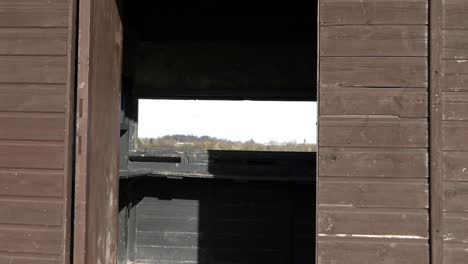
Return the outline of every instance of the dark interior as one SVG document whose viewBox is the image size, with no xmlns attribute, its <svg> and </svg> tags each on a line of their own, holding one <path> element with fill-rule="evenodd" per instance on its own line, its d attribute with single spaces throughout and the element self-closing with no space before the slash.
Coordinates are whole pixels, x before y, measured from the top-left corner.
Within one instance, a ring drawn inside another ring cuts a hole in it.
<svg viewBox="0 0 468 264">
<path fill-rule="evenodd" d="M 261 0 L 247 1 L 122 1 L 120 8 L 124 29 L 121 129 L 121 163 L 119 234 L 119 263 L 192 263 L 196 264 L 293 263 L 315 263 L 315 153 L 216 151 L 175 155 L 157 151 L 143 155 L 134 149 L 138 119 L 138 99 L 144 98 L 309 101 L 316 101 L 317 71 L 317 5 L 315 1 L 296 0 L 280 3 Z"/>
</svg>

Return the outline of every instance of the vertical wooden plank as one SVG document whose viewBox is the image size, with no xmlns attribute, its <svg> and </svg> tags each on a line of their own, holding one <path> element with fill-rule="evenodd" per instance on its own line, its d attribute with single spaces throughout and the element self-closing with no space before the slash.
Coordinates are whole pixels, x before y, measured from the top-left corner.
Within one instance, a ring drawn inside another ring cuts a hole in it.
<svg viewBox="0 0 468 264">
<path fill-rule="evenodd" d="M 70 0 L 68 23 L 67 50 L 67 63 L 68 67 L 67 76 L 67 82 L 65 96 L 65 141 L 64 139 L 65 155 L 64 159 L 65 161 L 64 169 L 65 175 L 63 182 L 64 195 L 63 196 L 64 201 L 63 201 L 64 231 L 63 235 L 64 243 L 62 258 L 62 263 L 70 263 L 71 261 L 72 243 L 71 238 L 73 218 L 72 220 L 73 192 L 73 182 L 75 133 L 75 112 L 76 66 L 75 68 L 77 47 L 76 45 L 77 31 L 77 0 Z"/>
<path fill-rule="evenodd" d="M 77 95 L 78 101 L 77 112 L 75 203 L 74 264 L 89 264 L 94 263 L 107 264 L 115 264 L 117 260 L 118 207 L 119 157 L 120 103 L 121 60 L 122 50 L 122 27 L 117 2 L 113 0 L 81 0 L 80 4 L 79 21 L 80 33 L 78 41 L 79 50 L 78 57 Z"/>
<path fill-rule="evenodd" d="M 73 253 L 73 263 L 82 264 L 86 264 L 86 238 L 88 230 L 86 229 L 87 223 L 87 182 L 88 180 L 86 171 L 87 165 L 87 158 L 85 154 L 87 151 L 87 144 L 83 144 L 87 141 L 87 127 L 88 105 L 84 104 L 84 100 L 88 98 L 89 82 L 90 32 L 91 17 L 89 13 L 91 4 L 90 1 L 79 1 L 78 14 L 79 25 L 78 45 L 77 86 L 76 97 L 77 103 L 76 124 L 77 122 L 76 135 L 75 180 L 74 214 L 74 230 Z"/>
<path fill-rule="evenodd" d="M 430 126 L 430 141 L 429 145 L 430 161 L 430 217 L 431 221 L 430 232 L 431 264 L 443 264 L 443 222 L 442 199 L 443 188 L 442 173 L 442 110 L 441 106 L 442 98 L 442 90 L 440 86 L 441 60 L 442 38 L 442 11 L 443 5 L 442 0 L 430 0 L 429 26 L 430 30 L 429 72 L 430 78 L 429 88 L 430 108 L 430 116 L 429 120 Z"/>
</svg>

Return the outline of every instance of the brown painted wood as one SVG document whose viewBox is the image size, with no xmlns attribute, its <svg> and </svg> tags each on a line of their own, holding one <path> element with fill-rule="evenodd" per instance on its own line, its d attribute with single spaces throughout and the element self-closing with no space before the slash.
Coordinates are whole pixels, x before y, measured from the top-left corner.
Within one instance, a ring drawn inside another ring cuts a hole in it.
<svg viewBox="0 0 468 264">
<path fill-rule="evenodd" d="M 401 180 L 396 181 L 393 179 L 366 179 L 332 178 L 321 177 L 319 185 L 321 192 L 318 203 L 322 205 L 325 204 L 329 205 L 348 206 L 359 208 L 428 208 L 428 185 L 426 180 Z"/>
<path fill-rule="evenodd" d="M 67 57 L 63 56 L 64 57 L 32 56 L 0 56 L 0 82 L 3 83 L 40 84 L 65 84 L 67 80 Z"/>
<path fill-rule="evenodd" d="M 71 66 L 75 63 L 74 58 L 73 37 L 75 33 L 72 29 L 75 22 L 72 15 L 76 11 L 73 0 L 5 0 L 0 3 L 0 169 L 0 263 L 19 264 L 69 263 L 68 253 L 69 248 L 70 204 L 71 189 L 69 184 L 71 160 L 70 151 L 73 142 L 65 139 L 72 135 L 74 125 L 68 118 L 73 111 L 72 97 L 65 98 L 74 88 L 74 71 Z"/>
<path fill-rule="evenodd" d="M 1 256 L 0 254 L 0 264 L 57 264 L 61 263 L 59 258 L 53 258 L 49 257 L 47 258 L 41 257 L 21 256 Z"/>
<path fill-rule="evenodd" d="M 64 141 L 64 118 L 63 114 L 40 114 L 40 115 L 29 113 L 25 114 L 21 113 L 0 114 L 0 123 L 2 123 L 6 126 L 0 131 L 0 140 L 25 140 L 48 141 Z"/>
<path fill-rule="evenodd" d="M 403 240 L 397 241 L 392 240 L 360 239 L 328 239 L 322 238 L 318 247 L 318 264 L 325 264 L 333 263 L 340 264 L 360 264 L 364 263 L 381 264 L 425 264 L 429 263 L 428 245 L 422 242 L 416 243 Z"/>
<path fill-rule="evenodd" d="M 443 175 L 445 180 L 454 181 L 468 181 L 468 157 L 467 152 L 455 152 L 452 151 L 448 152 L 443 152 Z"/>
<path fill-rule="evenodd" d="M 443 29 L 468 29 L 468 21 L 465 19 L 468 15 L 468 8 L 464 0 L 445 0 L 442 12 L 443 12 Z"/>
<path fill-rule="evenodd" d="M 468 28 L 465 30 L 443 30 L 443 38 L 442 57 L 446 59 L 468 59 Z"/>
<path fill-rule="evenodd" d="M 3 1 L 0 5 L 0 24 L 4 27 L 67 27 L 69 20 L 69 6 L 67 2 L 73 2 L 71 1 L 48 2 L 46 1 L 16 1 L 14 2 L 9 0 L 7 1 Z"/>
<path fill-rule="evenodd" d="M 61 258 L 61 262 L 65 264 L 72 263 L 72 233 L 74 222 L 73 213 L 73 196 L 74 194 L 73 187 L 75 163 L 75 133 L 76 121 L 75 117 L 76 101 L 76 90 L 77 86 L 76 79 L 77 71 L 76 66 L 77 60 L 76 56 L 77 52 L 78 18 L 78 0 L 68 0 L 69 6 L 68 5 L 67 59 L 67 81 L 65 95 L 65 127 L 64 150 L 64 161 L 63 198 L 63 235 L 62 233 L 63 244 Z"/>
<path fill-rule="evenodd" d="M 0 141 L 0 168 L 13 168 L 36 169 L 63 169 L 64 165 L 64 156 L 63 143 L 59 143 L 53 142 L 49 143 L 35 142 L 8 142 Z"/>
<path fill-rule="evenodd" d="M 62 213 L 63 207 L 61 199 L 44 199 L 40 200 L 36 198 L 35 199 L 27 198 L 0 198 L 0 224 L 8 223 L 6 224 L 31 225 L 56 226 L 60 227 L 63 219 Z"/>
<path fill-rule="evenodd" d="M 82 0 L 79 5 L 80 14 L 79 21 L 80 34 L 78 40 L 78 87 L 77 94 L 78 106 L 77 121 L 78 125 L 77 132 L 75 199 L 74 255 L 73 260 L 74 264 L 103 263 L 115 264 L 117 260 L 118 200 L 119 166 L 120 94 L 122 43 L 122 27 L 116 0 L 95 1 L 89 0 Z"/>
<path fill-rule="evenodd" d="M 408 236 L 412 238 L 423 239 L 428 238 L 428 229 L 429 229 L 427 213 L 423 210 L 416 211 L 416 210 L 391 209 L 383 210 L 371 209 L 339 208 L 329 207 L 323 208 L 321 205 L 320 214 L 318 220 L 318 232 L 319 236 L 323 235 L 340 237 L 347 236 L 352 237 L 353 234 L 355 237 L 364 236 Z"/>
<path fill-rule="evenodd" d="M 358 177 L 412 178 L 421 178 L 428 177 L 428 157 L 427 152 L 423 149 L 387 149 L 338 148 L 331 148 L 321 147 L 319 157 L 320 176 L 335 176 Z"/>
<path fill-rule="evenodd" d="M 51 197 L 58 198 L 63 197 L 64 192 L 63 187 L 64 176 L 62 172 L 54 170 L 24 170 L 12 169 L 6 170 L 0 170 L 0 178 L 2 179 L 2 183 L 3 188 L 0 188 L 0 196 L 4 197 L 13 196 L 42 197 Z"/>
<path fill-rule="evenodd" d="M 462 264 L 466 263 L 466 259 L 468 258 L 468 253 L 466 250 L 466 244 L 456 243 L 446 243 L 446 244 L 444 248 L 444 258 L 443 263 L 456 264 Z"/>
<path fill-rule="evenodd" d="M 10 55 L 66 55 L 67 51 L 67 35 L 68 31 L 67 28 L 33 28 L 35 29 L 27 28 L 0 28 L 0 56 L 5 54 Z"/>
<path fill-rule="evenodd" d="M 427 26 L 361 26 L 353 25 L 349 26 L 346 25 L 342 26 L 333 26 L 321 27 L 320 32 L 320 55 L 323 56 L 423 56 L 427 56 Z"/>
<path fill-rule="evenodd" d="M 320 3 L 320 23 L 323 25 L 349 25 L 362 24 L 366 25 L 373 24 L 378 25 L 387 24 L 394 25 L 399 24 L 406 25 L 411 24 L 422 25 L 427 24 L 428 6 L 427 1 L 421 0 L 406 0 L 402 1 L 380 0 L 366 0 L 362 1 L 356 0 L 322 0 Z"/>
<path fill-rule="evenodd" d="M 451 212 L 468 212 L 468 203 L 466 202 L 468 198 L 468 182 L 445 182 L 444 185 L 443 200 L 444 210 Z"/>
<path fill-rule="evenodd" d="M 451 151 L 452 150 L 459 150 L 468 151 L 468 145 L 466 144 L 466 140 L 468 137 L 468 122 L 462 121 L 444 121 L 442 125 L 442 149 Z"/>
<path fill-rule="evenodd" d="M 410 88 L 427 87 L 427 62 L 426 58 L 408 57 L 320 57 L 320 82 L 321 88 L 332 87 L 391 87 Z"/>
<path fill-rule="evenodd" d="M 412 119 L 406 120 L 394 118 L 342 118 L 322 117 L 319 132 L 321 139 L 321 145 L 325 147 L 337 147 L 341 146 L 352 147 L 378 147 L 423 148 L 427 147 L 428 136 L 427 131 L 427 124 L 426 120 L 419 119 Z"/>
<path fill-rule="evenodd" d="M 378 263 L 386 264 L 415 263 L 426 264 L 430 262 L 429 239 L 429 200 L 427 179 L 429 175 L 429 126 L 428 89 L 430 75 L 428 65 L 428 1 L 410 0 L 397 1 L 377 0 L 321 0 L 320 5 L 320 97 L 318 183 L 319 216 L 318 263 L 341 263 L 345 264 Z"/>
<path fill-rule="evenodd" d="M 468 224 L 468 213 L 448 213 L 444 214 L 444 241 L 451 243 L 453 242 L 468 243 L 468 229 L 466 228 Z"/>
<path fill-rule="evenodd" d="M 430 30 L 429 71 L 429 76 L 430 80 L 429 87 L 430 113 L 429 123 L 430 131 L 430 142 L 429 146 L 430 168 L 430 236 L 431 258 L 431 263 L 436 264 L 443 264 L 443 234 L 442 197 L 443 190 L 442 161 L 442 146 L 443 142 L 442 137 L 442 93 L 441 76 L 443 66 L 441 60 L 443 55 L 442 40 L 442 12 L 443 4 L 442 0 L 429 0 L 430 7 L 429 26 Z"/>
<path fill-rule="evenodd" d="M 443 120 L 466 121 L 468 121 L 468 92 L 447 92 L 443 94 L 443 112 L 442 116 Z"/>
<path fill-rule="evenodd" d="M 468 91 L 468 86 L 466 85 L 468 82 L 468 60 L 462 59 L 458 59 L 454 60 L 442 60 L 442 73 L 443 73 L 441 77 L 440 84 L 444 91 Z"/>
<path fill-rule="evenodd" d="M 63 85 L 44 85 L 34 84 L 30 85 L 24 84 L 0 84 L 0 111 L 11 112 L 32 112 L 61 113 L 65 112 L 66 108 L 64 104 L 65 99 L 66 87 Z"/>
<path fill-rule="evenodd" d="M 424 117 L 428 115 L 427 91 L 423 89 L 381 88 L 330 88 L 321 90 L 320 111 L 322 115 L 384 115 L 402 117 Z"/>
<path fill-rule="evenodd" d="M 53 255 L 55 256 L 61 254 L 62 246 L 61 247 L 62 237 L 62 230 L 55 228 L 35 227 L 13 226 L 4 226 L 0 225 L 0 237 L 5 238 L 0 240 L 0 247 L 2 251 L 13 255 L 19 253 L 36 253 Z"/>
</svg>

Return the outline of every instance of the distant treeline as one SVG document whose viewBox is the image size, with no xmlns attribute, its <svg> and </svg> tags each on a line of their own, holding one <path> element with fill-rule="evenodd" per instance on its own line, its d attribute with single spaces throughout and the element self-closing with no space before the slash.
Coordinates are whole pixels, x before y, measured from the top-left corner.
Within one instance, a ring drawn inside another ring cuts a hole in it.
<svg viewBox="0 0 468 264">
<path fill-rule="evenodd" d="M 316 145 L 312 144 L 291 142 L 278 142 L 272 141 L 266 144 L 257 143 L 253 140 L 245 141 L 247 142 L 233 141 L 207 136 L 201 136 L 201 137 L 190 135 L 168 135 L 157 138 L 138 138 L 137 143 L 137 148 L 140 150 L 150 150 L 154 149 L 163 150 L 192 151 L 190 150 L 236 150 L 259 151 L 283 151 L 306 152 L 312 152 L 316 151 Z"/>
</svg>

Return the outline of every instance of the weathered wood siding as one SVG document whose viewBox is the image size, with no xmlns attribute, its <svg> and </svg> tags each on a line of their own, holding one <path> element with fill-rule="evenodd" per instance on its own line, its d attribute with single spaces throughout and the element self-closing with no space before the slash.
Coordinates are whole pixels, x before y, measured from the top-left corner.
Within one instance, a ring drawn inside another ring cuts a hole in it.
<svg viewBox="0 0 468 264">
<path fill-rule="evenodd" d="M 384 264 L 429 264 L 430 253 L 429 249 L 428 140 L 428 0 L 320 0 L 320 85 L 318 217 L 318 264 L 359 264 L 363 263 Z"/>
<path fill-rule="evenodd" d="M 468 258 L 468 231 L 467 227 L 468 221 L 468 19 L 468 5 L 466 1 L 460 0 L 443 0 L 442 5 L 442 15 L 441 32 L 442 36 L 441 59 L 440 67 L 442 73 L 440 77 L 440 86 L 442 94 L 441 113 L 441 144 L 438 148 L 441 152 L 441 165 L 442 179 L 440 193 L 442 200 L 441 208 L 443 215 L 441 226 L 443 243 L 443 264 L 457 264 L 466 263 Z"/>
<path fill-rule="evenodd" d="M 79 28 L 78 45 L 77 102 L 76 170 L 75 181 L 74 249 L 73 264 L 115 264 L 117 260 L 118 206 L 120 105 L 120 95 L 122 44 L 122 25 L 118 7 L 118 1 L 112 0 L 80 0 L 79 5 Z"/>
<path fill-rule="evenodd" d="M 74 35 L 73 24 L 74 0 L 2 0 L 0 4 L 0 263 L 28 264 L 69 263 L 70 205 L 71 147 L 72 115 L 74 63 L 73 52 Z"/>
</svg>

